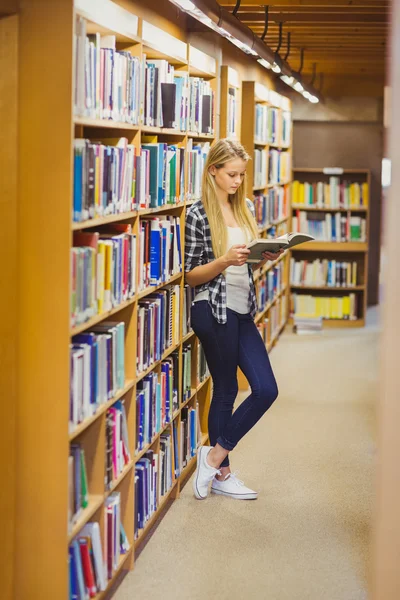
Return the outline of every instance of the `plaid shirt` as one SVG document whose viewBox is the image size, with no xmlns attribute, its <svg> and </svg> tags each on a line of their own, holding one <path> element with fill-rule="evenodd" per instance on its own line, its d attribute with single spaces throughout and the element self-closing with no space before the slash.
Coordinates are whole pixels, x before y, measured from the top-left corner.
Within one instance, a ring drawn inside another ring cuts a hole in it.
<svg viewBox="0 0 400 600">
<path fill-rule="evenodd" d="M 185 272 L 189 272 L 196 267 L 202 265 L 207 264 L 215 259 L 212 248 L 211 235 L 208 219 L 201 200 L 197 200 L 189 209 L 186 216 L 185 235 Z M 227 322 L 226 301 L 226 281 L 225 277 L 222 273 L 210 281 L 195 287 L 196 293 L 207 290 L 209 294 L 209 303 L 214 317 L 219 323 L 224 324 Z M 252 266 L 248 263 L 248 268 L 250 288 L 249 294 L 250 308 L 250 313 L 253 319 L 257 312 L 257 303 L 254 283 Z M 246 199 L 247 205 L 254 218 L 255 214 L 253 203 L 250 200 Z"/>
</svg>

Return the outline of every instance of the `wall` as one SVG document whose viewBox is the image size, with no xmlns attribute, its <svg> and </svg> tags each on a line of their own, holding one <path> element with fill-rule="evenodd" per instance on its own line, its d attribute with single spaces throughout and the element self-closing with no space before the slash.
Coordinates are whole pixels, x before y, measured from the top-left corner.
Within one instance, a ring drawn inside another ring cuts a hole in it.
<svg viewBox="0 0 400 600">
<path fill-rule="evenodd" d="M 346 168 L 369 168 L 371 173 L 370 214 L 370 247 L 368 277 L 368 305 L 376 305 L 379 300 L 378 294 L 381 234 L 381 211 L 382 207 L 381 190 L 381 162 L 383 155 L 382 101 L 378 98 L 353 98 L 327 99 L 325 104 L 313 105 L 306 101 L 297 94 L 292 97 L 293 103 L 294 127 L 293 156 L 294 167 L 315 167 L 334 166 Z"/>
</svg>

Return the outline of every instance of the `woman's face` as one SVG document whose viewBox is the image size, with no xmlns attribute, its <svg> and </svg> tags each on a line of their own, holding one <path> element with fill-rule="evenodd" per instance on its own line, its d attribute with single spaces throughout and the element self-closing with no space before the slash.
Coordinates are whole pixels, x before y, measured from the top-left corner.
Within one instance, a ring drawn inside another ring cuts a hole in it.
<svg viewBox="0 0 400 600">
<path fill-rule="evenodd" d="M 228 194 L 234 194 L 239 187 L 243 182 L 246 170 L 247 162 L 240 158 L 236 158 L 228 162 L 218 169 L 214 166 L 210 167 L 210 173 L 214 176 L 217 187 L 219 188 Z"/>
</svg>

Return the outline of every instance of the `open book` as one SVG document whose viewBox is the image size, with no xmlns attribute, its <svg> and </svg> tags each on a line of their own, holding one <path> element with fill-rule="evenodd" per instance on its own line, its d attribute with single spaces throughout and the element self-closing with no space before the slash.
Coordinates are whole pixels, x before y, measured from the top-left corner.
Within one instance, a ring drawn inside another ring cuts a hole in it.
<svg viewBox="0 0 400 600">
<path fill-rule="evenodd" d="M 247 246 L 251 251 L 246 262 L 253 263 L 260 262 L 263 258 L 262 253 L 266 251 L 276 253 L 281 249 L 288 249 L 303 243 L 316 239 L 310 235 L 306 234 L 293 232 L 294 233 L 288 233 L 276 238 L 270 239 L 257 239 L 250 242 Z"/>
</svg>

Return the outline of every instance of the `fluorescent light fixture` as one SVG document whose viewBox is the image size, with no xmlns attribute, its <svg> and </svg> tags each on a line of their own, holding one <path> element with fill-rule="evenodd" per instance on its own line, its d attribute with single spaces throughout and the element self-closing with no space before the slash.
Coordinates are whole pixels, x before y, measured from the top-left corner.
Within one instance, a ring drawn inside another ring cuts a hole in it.
<svg viewBox="0 0 400 600">
<path fill-rule="evenodd" d="M 233 44 L 246 53 L 252 55 L 257 56 L 257 52 L 256 52 L 246 44 L 238 40 L 234 37 L 230 35 L 228 39 L 233 43 Z"/>
<path fill-rule="evenodd" d="M 299 81 L 295 81 L 297 82 L 293 85 L 293 87 L 296 91 L 300 93 L 303 92 L 304 89 L 302 85 Z"/>
<path fill-rule="evenodd" d="M 271 68 L 272 68 L 272 71 L 276 73 L 281 73 L 281 69 L 277 63 L 274 63 Z"/>
<path fill-rule="evenodd" d="M 310 94 L 309 101 L 312 103 L 318 103 L 319 101 L 318 97 L 311 95 Z"/>
<path fill-rule="evenodd" d="M 309 100 L 311 96 L 311 94 L 306 90 L 305 89 L 302 93 L 303 97 Z"/>
<path fill-rule="evenodd" d="M 295 81 L 293 76 L 282 75 L 280 78 L 284 83 L 291 87 L 293 87 L 294 81 Z"/>
<path fill-rule="evenodd" d="M 257 62 L 261 64 L 264 67 L 268 69 L 271 69 L 272 67 L 271 63 L 269 63 L 266 59 L 260 58 Z"/>
<path fill-rule="evenodd" d="M 174 0 L 174 3 L 184 10 L 187 11 L 195 11 L 196 9 L 196 7 L 194 3 L 190 0 Z"/>
</svg>

